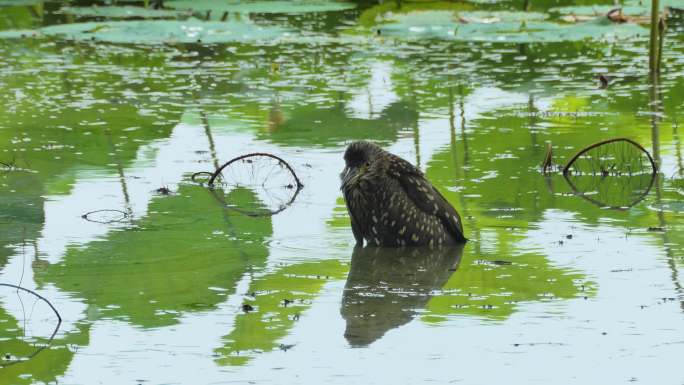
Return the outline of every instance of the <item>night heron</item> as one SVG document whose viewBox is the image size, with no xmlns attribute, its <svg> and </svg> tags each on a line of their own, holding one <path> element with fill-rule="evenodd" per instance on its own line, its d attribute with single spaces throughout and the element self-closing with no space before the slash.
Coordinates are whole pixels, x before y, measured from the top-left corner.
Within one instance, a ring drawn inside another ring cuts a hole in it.
<svg viewBox="0 0 684 385">
<path fill-rule="evenodd" d="M 371 246 L 436 246 L 465 243 L 461 219 L 457 212 L 439 192 L 426 179 L 422 172 L 407 161 L 384 150 L 371 142 L 359 141 L 350 144 L 344 155 L 346 166 L 341 175 L 342 183 L 341 187 L 351 220 L 353 234 L 358 244 L 363 244 L 364 240 Z"/>
</svg>

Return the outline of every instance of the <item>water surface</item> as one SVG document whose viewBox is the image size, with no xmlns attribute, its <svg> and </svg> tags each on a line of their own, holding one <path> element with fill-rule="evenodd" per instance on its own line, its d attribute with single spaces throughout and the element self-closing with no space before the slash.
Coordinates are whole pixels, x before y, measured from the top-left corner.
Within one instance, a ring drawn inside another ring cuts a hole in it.
<svg viewBox="0 0 684 385">
<path fill-rule="evenodd" d="M 615 40 L 601 38 L 564 41 L 466 41 L 439 35 L 412 35 L 376 22 L 385 11 L 402 12 L 395 3 L 357 3 L 335 9 L 287 13 L 235 12 L 225 22 L 258 25 L 265 37 L 217 43 L 116 42 L 45 35 L 0 39 L 0 235 L 0 281 L 36 290 L 53 304 L 64 320 L 50 346 L 28 361 L 0 367 L 0 384 L 359 383 L 531 383 L 682 384 L 684 376 L 677 368 L 684 349 L 684 294 L 680 274 L 684 261 L 684 167 L 680 134 L 684 111 L 684 55 L 681 18 L 671 17 L 665 43 L 664 70 L 658 84 L 649 83 L 647 72 L 647 31 Z M 417 165 L 462 215 L 469 242 L 463 249 L 421 252 L 356 250 L 338 181 L 345 145 L 356 139 L 370 139 Z M 616 136 L 632 138 L 651 152 L 660 169 L 644 197 L 629 184 L 579 196 L 557 170 L 546 176 L 539 172 L 549 143 L 559 166 L 588 144 Z M 264 151 L 287 159 L 305 186 L 291 206 L 274 216 L 251 216 L 240 207 L 267 208 L 276 198 L 251 189 L 226 187 L 217 194 L 190 179 L 194 172 L 212 170 L 234 156 Z M 45 304 L 30 296 L 0 286 L 0 350 L 5 364 L 27 357 L 46 342 L 57 321 Z M 60 13 L 60 2 L 0 2 L 0 29 L 11 31 L 106 20 Z M 517 1 L 497 5 L 409 3 L 408 7 L 442 10 L 523 9 Z M 125 213 L 126 219 L 110 223 L 90 222 L 81 215 L 101 208 Z M 600 89 L 597 74 L 609 74 L 611 86 Z M 532 4 L 531 11 L 543 13 L 554 4 Z"/>
</svg>

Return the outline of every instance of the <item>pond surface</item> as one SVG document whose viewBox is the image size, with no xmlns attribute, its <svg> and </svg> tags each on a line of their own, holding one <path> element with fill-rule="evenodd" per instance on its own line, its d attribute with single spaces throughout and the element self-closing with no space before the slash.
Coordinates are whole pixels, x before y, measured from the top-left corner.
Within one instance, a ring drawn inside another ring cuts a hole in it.
<svg viewBox="0 0 684 385">
<path fill-rule="evenodd" d="M 204 1 L 191 11 L 179 0 L 177 11 L 165 10 L 160 21 L 119 21 L 115 13 L 65 12 L 59 2 L 0 0 L 0 282 L 35 290 L 56 308 L 63 319 L 51 344 L 31 358 L 48 340 L 58 320 L 45 301 L 9 287 L 0 287 L 0 384 L 221 384 L 225 383 L 368 384 L 408 383 L 683 384 L 680 362 L 684 348 L 684 166 L 682 150 L 684 111 L 684 22 L 674 11 L 668 23 L 660 82 L 654 85 L 647 77 L 648 28 L 631 23 L 616 25 L 599 20 L 586 27 L 563 24 L 547 9 L 572 4 L 564 1 L 532 3 L 526 17 L 521 3 L 356 3 L 304 2 L 293 9 L 283 2 L 214 10 Z M 345 145 L 357 139 L 370 139 L 417 165 L 461 214 L 470 242 L 463 248 L 438 251 L 357 250 L 338 184 Z M 653 183 L 609 177 L 569 184 L 558 169 L 586 145 L 613 137 L 629 137 L 648 149 L 660 168 Z M 304 185 L 292 204 L 274 216 L 251 214 L 285 206 L 282 191 L 225 186 L 214 191 L 190 178 L 198 171 L 211 171 L 233 157 L 252 152 L 267 152 L 287 160 Z M 540 170 L 550 144 L 555 165 L 546 176 Z M 601 89 L 597 75 L 607 74 L 610 86 Z"/>
</svg>

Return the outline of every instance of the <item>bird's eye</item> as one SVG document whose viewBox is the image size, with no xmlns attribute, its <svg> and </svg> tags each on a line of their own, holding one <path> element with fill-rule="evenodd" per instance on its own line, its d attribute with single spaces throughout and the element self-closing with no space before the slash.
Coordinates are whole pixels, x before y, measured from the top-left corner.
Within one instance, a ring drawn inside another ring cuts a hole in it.
<svg viewBox="0 0 684 385">
<path fill-rule="evenodd" d="M 370 165 L 370 162 L 366 162 L 365 165 L 367 167 L 371 166 Z"/>
</svg>

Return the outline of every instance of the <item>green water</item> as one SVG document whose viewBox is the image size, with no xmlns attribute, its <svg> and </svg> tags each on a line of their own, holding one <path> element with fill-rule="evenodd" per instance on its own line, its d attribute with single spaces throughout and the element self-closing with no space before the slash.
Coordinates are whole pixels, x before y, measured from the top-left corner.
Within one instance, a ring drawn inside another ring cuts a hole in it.
<svg viewBox="0 0 684 385">
<path fill-rule="evenodd" d="M 582 26 L 561 24 L 551 7 L 593 4 L 557 1 L 531 2 L 529 14 L 472 12 L 524 9 L 521 1 L 492 4 L 447 2 L 261 3 L 232 8 L 199 1 L 192 22 L 139 20 L 112 25 L 116 14 L 65 13 L 60 2 L 0 1 L 0 282 L 33 289 L 50 301 L 64 318 L 53 341 L 33 358 L 22 361 L 46 343 L 58 320 L 44 302 L 0 286 L 0 384 L 196 384 L 255 383 L 259 384 L 524 383 L 682 384 L 684 376 L 678 368 L 684 349 L 684 291 L 679 273 L 684 266 L 684 171 L 681 137 L 684 114 L 684 23 L 675 11 L 669 19 L 660 80 L 654 85 L 647 76 L 648 28 L 634 24 L 613 25 L 600 18 Z M 338 184 L 345 144 L 358 139 L 370 139 L 417 165 L 462 215 L 469 242 L 462 250 L 422 251 L 357 250 Z M 210 171 L 235 156 L 264 151 L 285 158 L 305 185 L 292 204 L 274 216 L 252 216 L 245 208 L 267 210 L 275 197 L 245 188 L 210 189 L 190 179 L 193 172 Z M 539 171 L 550 142 L 555 165 L 562 165 L 586 145 L 617 136 L 632 138 L 650 151 L 660 168 L 653 184 L 640 178 L 574 181 L 585 194 L 578 194 L 556 168 L 547 176 Z M 81 215 L 99 209 L 120 210 L 127 218 L 111 223 L 89 222 Z M 177 14 L 169 10 L 158 17 L 186 19 L 191 14 L 179 0 Z M 598 73 L 611 77 L 609 88 L 599 88 Z M 470 20 L 457 28 L 459 14 Z"/>
</svg>

